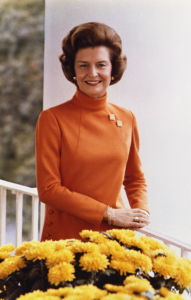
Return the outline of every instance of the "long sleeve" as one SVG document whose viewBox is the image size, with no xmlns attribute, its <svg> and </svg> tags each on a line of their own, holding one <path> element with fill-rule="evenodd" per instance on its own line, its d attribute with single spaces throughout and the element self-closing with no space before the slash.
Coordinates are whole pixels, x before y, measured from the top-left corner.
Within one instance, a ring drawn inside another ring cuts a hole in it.
<svg viewBox="0 0 191 300">
<path fill-rule="evenodd" d="M 149 211 L 148 205 L 147 188 L 146 181 L 141 166 L 141 162 L 139 156 L 139 137 L 136 119 L 134 115 L 132 113 L 133 117 L 132 136 L 130 148 L 129 155 L 127 162 L 125 174 L 123 183 L 131 208 L 140 208 Z"/>
<path fill-rule="evenodd" d="M 149 211 L 148 206 L 147 187 L 145 178 L 141 166 L 141 162 L 139 156 L 139 137 L 137 124 L 136 119 L 132 113 L 133 117 L 132 136 L 130 148 L 129 155 L 126 167 L 125 175 L 123 184 L 130 204 L 131 208 L 138 208 L 143 209 L 147 211 Z"/>
<path fill-rule="evenodd" d="M 40 201 L 53 207 L 60 211 L 70 214 L 92 224 L 97 226 L 101 223 L 106 207 L 106 205 L 92 198 L 74 191 L 72 191 L 62 185 L 61 174 L 61 160 L 62 142 L 63 136 L 57 120 L 51 110 L 43 111 L 39 118 L 36 129 L 36 156 L 37 178 L 37 185 Z"/>
</svg>

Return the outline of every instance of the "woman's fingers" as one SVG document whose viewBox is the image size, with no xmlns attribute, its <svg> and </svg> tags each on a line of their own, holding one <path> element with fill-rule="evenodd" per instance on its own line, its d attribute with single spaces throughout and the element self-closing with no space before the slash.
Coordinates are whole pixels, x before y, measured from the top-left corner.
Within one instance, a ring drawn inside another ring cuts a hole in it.
<svg viewBox="0 0 191 300">
<path fill-rule="evenodd" d="M 133 217 L 133 222 L 146 222 L 147 224 L 147 226 L 150 222 L 148 213 L 142 210 L 138 209 L 132 209 Z"/>
<path fill-rule="evenodd" d="M 150 221 L 148 217 L 140 215 L 141 214 L 136 214 L 136 216 L 133 216 L 132 219 L 133 222 L 137 222 L 138 223 L 143 222 L 150 223 Z"/>
<path fill-rule="evenodd" d="M 134 220 L 134 218 L 130 223 L 129 221 L 129 226 L 137 228 L 141 228 L 145 226 L 149 225 L 150 221 L 145 219 L 146 218 L 139 218 L 139 222 Z"/>
<path fill-rule="evenodd" d="M 132 213 L 135 214 L 140 214 L 144 216 L 149 217 L 148 211 L 147 213 L 145 210 L 139 209 L 131 209 Z"/>
<path fill-rule="evenodd" d="M 126 228 L 137 228 L 135 229 L 141 228 L 145 226 L 149 225 L 150 221 L 145 211 L 144 211 L 140 209 L 115 209 L 115 225 Z"/>
<path fill-rule="evenodd" d="M 150 221 L 148 217 L 147 216 L 143 216 L 140 214 L 135 214 L 137 215 L 132 218 L 133 223 L 136 223 L 136 228 L 137 226 L 137 224 L 142 224 L 140 223 L 145 224 L 145 226 L 150 224 Z"/>
</svg>

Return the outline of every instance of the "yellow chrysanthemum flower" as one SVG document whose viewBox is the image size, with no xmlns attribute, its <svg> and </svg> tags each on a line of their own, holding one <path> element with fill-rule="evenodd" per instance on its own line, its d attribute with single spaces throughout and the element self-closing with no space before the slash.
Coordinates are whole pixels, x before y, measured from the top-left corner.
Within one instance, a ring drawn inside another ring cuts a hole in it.
<svg viewBox="0 0 191 300">
<path fill-rule="evenodd" d="M 139 294 L 147 292 L 148 290 L 153 293 L 153 297 L 155 292 L 155 291 L 149 282 L 145 279 L 140 279 L 134 276 L 130 276 L 126 278 L 124 282 L 126 283 L 125 286 L 116 286 L 109 284 L 107 284 L 104 286 L 108 291 L 113 292 L 119 293 L 123 293 L 134 296 L 137 295 L 137 297 L 141 297 L 145 298 Z"/>
<path fill-rule="evenodd" d="M 96 299 L 96 300 L 100 299 L 106 295 L 107 295 L 107 291 L 103 290 L 101 290 L 95 286 L 91 285 L 84 285 L 82 286 L 78 286 L 74 288 L 64 287 L 66 288 L 59 288 L 58 290 L 50 289 L 45 292 L 44 291 L 44 295 L 49 296 L 53 296 L 62 297 L 58 299 L 62 299 L 63 297 L 68 300 L 76 299 L 77 300 L 82 300 L 87 299 L 92 300 Z"/>
<path fill-rule="evenodd" d="M 108 257 L 109 257 L 111 253 L 110 252 L 110 248 L 109 248 L 107 243 L 105 244 L 99 244 L 98 247 L 100 254 L 103 254 L 107 256 Z"/>
<path fill-rule="evenodd" d="M 33 293 L 28 293 L 24 295 L 19 295 L 21 296 L 16 299 L 18 300 L 28 300 L 39 299 L 39 298 L 44 296 L 44 292 L 42 291 L 36 290 L 38 291 L 31 292 Z"/>
<path fill-rule="evenodd" d="M 166 257 L 170 256 L 172 257 L 173 255 L 175 260 L 178 259 L 179 259 L 179 257 L 174 250 L 169 248 L 164 248 L 166 249 L 158 249 L 154 251 L 150 252 L 149 256 L 152 260 L 156 259 L 157 256 L 162 256 Z"/>
<path fill-rule="evenodd" d="M 72 288 L 68 294 L 69 295 L 83 295 L 84 298 L 82 299 L 99 299 L 107 295 L 107 291 L 106 290 L 102 290 L 95 286 L 91 285 L 84 285 L 82 286 L 76 286 L 73 290 Z"/>
<path fill-rule="evenodd" d="M 189 287 L 191 286 L 191 261 L 187 258 L 181 257 L 183 258 L 179 258 L 178 262 L 177 271 L 176 275 L 175 280 L 179 286 L 188 288 Z"/>
<path fill-rule="evenodd" d="M 16 299 L 19 300 L 59 300 L 62 299 L 58 296 L 51 295 L 47 295 L 46 292 L 38 291 L 34 291 L 34 292 L 23 295 L 22 295 L 18 298 Z"/>
<path fill-rule="evenodd" d="M 140 253 L 141 252 L 133 251 L 127 251 L 127 255 L 126 253 L 127 258 L 134 262 L 134 264 L 136 267 L 137 268 L 141 267 L 143 273 L 144 272 L 145 274 L 149 274 L 147 273 L 152 270 L 152 262 L 150 258 L 145 255 Z"/>
<path fill-rule="evenodd" d="M 129 275 L 131 276 L 126 277 L 124 281 L 123 282 L 124 286 L 125 285 L 133 283 L 136 283 L 140 281 L 141 279 L 133 275 Z"/>
<path fill-rule="evenodd" d="M 164 299 L 171 300 L 185 300 L 185 298 L 179 294 L 169 291 L 168 290 L 167 288 L 164 287 L 160 288 L 160 294 L 163 296 L 159 298 L 160 300 Z"/>
<path fill-rule="evenodd" d="M 0 247 L 0 252 L 10 252 L 14 251 L 15 247 L 15 246 L 11 244 L 8 244 Z"/>
<path fill-rule="evenodd" d="M 177 273 L 178 262 L 176 258 L 175 260 L 174 254 L 168 254 L 170 255 L 166 257 L 162 256 L 159 256 L 155 259 L 153 261 L 153 271 L 158 273 L 158 274 L 163 276 L 166 279 L 169 275 L 171 278 L 175 278 Z"/>
<path fill-rule="evenodd" d="M 148 272 L 152 270 L 152 263 L 151 259 L 147 256 L 143 254 L 138 251 L 131 250 L 125 251 L 121 251 L 112 256 L 113 259 L 119 261 L 123 262 L 127 262 L 131 263 L 134 267 L 135 270 L 141 267 L 142 271 L 147 274 Z"/>
<path fill-rule="evenodd" d="M 79 264 L 82 268 L 82 270 L 85 270 L 89 272 L 92 270 L 97 271 L 101 270 L 105 270 L 107 267 L 109 263 L 109 262 L 106 256 L 97 252 L 98 253 L 93 252 L 91 253 L 87 253 L 80 257 Z"/>
<path fill-rule="evenodd" d="M 43 297 L 36 299 L 39 300 L 59 300 L 62 299 L 58 296 L 55 296 L 45 295 Z M 32 299 L 34 300 L 34 298 Z"/>
<path fill-rule="evenodd" d="M 127 252 L 130 252 L 126 250 L 125 249 L 122 245 L 119 249 L 119 251 L 113 251 L 112 256 L 113 259 L 118 260 L 124 260 L 124 258 Z M 116 243 L 118 244 L 117 241 Z"/>
<path fill-rule="evenodd" d="M 148 255 L 150 251 L 150 250 L 149 246 L 144 243 L 146 242 L 144 242 L 135 236 L 135 232 L 131 230 L 127 231 L 128 230 L 124 230 L 124 232 L 120 232 L 118 229 L 116 233 L 114 230 L 115 234 L 110 234 L 114 237 L 118 239 L 120 243 L 121 243 L 127 248 L 132 247 L 136 247 L 140 249 L 144 254 Z"/>
<path fill-rule="evenodd" d="M 109 284 L 107 284 L 104 286 L 108 291 L 113 292 L 117 292 L 125 293 L 131 295 L 136 295 L 137 293 L 142 294 L 140 293 L 144 293 L 149 290 L 150 291 L 153 293 L 153 297 L 155 292 L 155 291 L 148 281 L 145 279 L 141 280 L 140 278 L 137 282 L 133 282 L 128 284 L 124 286 L 116 286 Z M 131 277 L 133 277 L 132 275 Z"/>
<path fill-rule="evenodd" d="M 40 260 L 42 259 L 46 259 L 46 257 L 52 255 L 55 250 L 56 245 L 54 242 L 50 241 L 46 241 L 44 242 L 39 242 L 38 244 L 34 243 L 32 243 L 32 245 L 23 251 L 23 254 L 27 260 L 32 260 L 34 261 L 38 259 Z"/>
<path fill-rule="evenodd" d="M 81 242 L 81 240 L 79 239 L 67 239 L 63 241 L 66 241 L 66 247 L 68 247 L 72 245 L 74 243 Z"/>
<path fill-rule="evenodd" d="M 110 234 L 113 237 L 111 238 L 116 238 L 118 240 L 123 243 L 123 239 L 128 237 L 131 238 L 136 236 L 136 234 L 133 230 L 123 229 L 113 229 L 105 231 Z"/>
<path fill-rule="evenodd" d="M 75 258 L 75 253 L 82 253 L 78 263 L 86 272 L 104 270 L 109 267 L 119 271 L 120 275 L 135 274 L 136 270 L 140 267 L 142 272 L 146 274 L 151 270 L 166 278 L 169 276 L 174 279 L 177 284 L 182 288 L 191 286 L 191 260 L 184 258 L 179 258 L 176 252 L 166 246 L 162 243 L 145 236 L 137 238 L 134 231 L 122 229 L 113 229 L 106 232 L 119 241 L 119 243 L 115 240 L 110 240 L 107 236 L 102 233 L 85 230 L 81 232 L 81 237 L 90 239 L 91 242 L 84 242 L 74 239 L 55 241 L 37 242 L 35 241 L 22 243 L 16 250 L 15 257 L 10 257 L 10 252 L 14 251 L 14 246 L 9 244 L 0 248 L 0 259 L 5 259 L 0 265 L 0 279 L 4 279 L 10 274 L 17 270 L 26 266 L 27 264 L 21 256 L 25 256 L 27 260 L 34 260 L 41 259 L 45 260 L 45 264 L 49 268 L 48 279 L 51 284 L 57 285 L 61 282 L 68 281 L 73 281 L 75 271 L 74 267 L 71 263 Z M 96 287 L 91 286 L 79 286 L 72 289 L 68 287 L 57 290 L 52 289 L 42 293 L 30 293 L 25 295 L 21 300 L 56 300 L 64 298 L 67 300 L 85 300 L 83 299 L 96 300 L 102 299 L 109 300 L 129 300 L 142 299 L 146 300 L 146 296 L 140 295 L 148 290 L 154 293 L 154 289 L 146 279 L 140 279 L 134 276 L 128 276 L 124 281 L 124 286 L 120 286 L 106 285 L 108 290 L 100 290 Z M 161 295 L 157 294 L 152 298 L 156 300 L 183 300 L 182 296 L 165 290 L 161 290 Z M 130 246 L 137 247 L 143 252 L 125 249 L 125 248 Z M 113 294 L 108 294 L 109 290 Z M 120 243 L 125 245 L 121 247 Z M 93 289 L 97 289 L 95 293 Z"/>
<path fill-rule="evenodd" d="M 154 295 L 155 291 L 150 283 L 147 279 L 141 279 L 137 277 L 133 276 L 130 276 L 126 278 L 123 283 L 124 283 L 126 291 L 130 294 L 133 294 L 134 292 L 143 293 L 149 290 L 150 290 Z"/>
<path fill-rule="evenodd" d="M 117 256 L 117 254 L 118 254 L 122 251 L 124 254 L 124 247 L 123 247 L 116 241 L 107 240 L 106 242 L 98 245 L 98 248 L 101 254 L 104 254 L 109 257 L 111 255 Z"/>
<path fill-rule="evenodd" d="M 11 254 L 8 252 L 0 252 L 0 260 L 5 260 L 3 259 L 11 257 Z"/>
<path fill-rule="evenodd" d="M 133 263 L 129 262 L 118 261 L 116 260 L 111 260 L 111 262 L 109 266 L 111 268 L 118 270 L 120 273 L 120 275 L 126 275 L 128 273 L 135 274 L 136 272 L 136 268 Z"/>
<path fill-rule="evenodd" d="M 21 269 L 25 267 L 26 265 L 23 258 L 21 257 L 15 256 L 17 257 L 13 257 L 7 258 L 1 263 L 0 264 L 0 279 L 6 278 L 6 277 L 12 273 Z"/>
<path fill-rule="evenodd" d="M 71 252 L 76 253 L 83 253 L 94 252 L 98 252 L 99 250 L 98 245 L 94 244 L 90 242 L 85 242 L 85 243 L 81 241 L 78 240 L 74 242 L 69 246 L 66 248 L 69 249 Z"/>
<path fill-rule="evenodd" d="M 150 248 L 148 244 L 147 244 L 139 238 L 135 237 L 127 238 L 125 237 L 123 241 L 123 242 L 127 248 L 131 247 L 135 247 L 139 248 L 142 253 L 146 255 L 149 255 L 150 252 Z"/>
<path fill-rule="evenodd" d="M 69 240 L 57 240 L 59 241 L 54 241 L 55 247 L 55 251 L 59 251 L 65 249 L 67 247 L 68 241 Z"/>
<path fill-rule="evenodd" d="M 92 242 L 96 243 L 100 244 L 98 243 L 103 243 L 109 238 L 106 235 L 100 232 L 96 231 L 87 230 L 83 230 L 80 234 L 80 236 L 84 239 L 88 239 Z"/>
<path fill-rule="evenodd" d="M 160 294 L 164 297 L 166 297 L 167 296 L 169 292 L 167 288 L 163 287 L 161 288 L 160 289 Z"/>
<path fill-rule="evenodd" d="M 65 288 L 53 289 L 48 289 L 46 292 L 47 295 L 57 296 L 61 297 L 65 297 L 70 293 L 72 289 L 69 287 L 63 287 Z"/>
<path fill-rule="evenodd" d="M 49 269 L 48 276 L 48 281 L 52 284 L 57 285 L 61 282 L 68 281 L 73 281 L 73 280 L 75 277 L 74 273 L 75 271 L 74 266 L 70 264 L 63 262 Z"/>
<path fill-rule="evenodd" d="M 109 294 L 101 299 L 104 300 L 134 300 L 139 299 L 139 300 L 141 299 L 136 297 L 136 295 L 133 299 L 132 296 L 128 295 L 124 293 L 117 293 L 115 294 Z"/>
<path fill-rule="evenodd" d="M 125 292 L 125 287 L 123 286 L 119 286 L 111 284 L 105 284 L 104 287 L 106 289 L 110 292 L 115 292 L 116 293 L 121 292 L 121 293 Z"/>
<path fill-rule="evenodd" d="M 45 292 L 42 296 L 38 295 L 40 296 L 36 295 L 33 295 L 34 292 L 30 294 L 21 295 L 18 299 L 17 297 L 17 300 L 60 300 L 61 298 L 57 296 L 46 295 Z"/>
<path fill-rule="evenodd" d="M 145 246 L 148 246 L 150 248 L 150 252 L 153 251 L 157 250 L 158 249 L 167 249 L 168 247 L 161 242 L 158 241 L 151 238 L 147 236 L 143 236 L 139 237 L 139 239 L 140 241 L 145 243 Z"/>
<path fill-rule="evenodd" d="M 39 242 L 37 241 L 32 241 L 28 242 L 23 242 L 17 249 L 16 247 L 15 254 L 16 255 L 20 256 L 23 255 L 24 251 L 30 248 L 31 247 L 33 247 L 39 244 Z"/>
<path fill-rule="evenodd" d="M 46 265 L 48 268 L 52 268 L 53 266 L 62 262 L 70 263 L 70 262 L 74 260 L 74 255 L 70 250 L 66 249 L 61 249 L 63 250 L 56 251 L 50 254 L 51 255 L 46 255 Z"/>
<path fill-rule="evenodd" d="M 67 295 L 64 299 L 69 300 L 82 300 L 86 299 L 83 294 L 81 295 L 75 295 L 69 294 L 71 295 Z"/>
</svg>

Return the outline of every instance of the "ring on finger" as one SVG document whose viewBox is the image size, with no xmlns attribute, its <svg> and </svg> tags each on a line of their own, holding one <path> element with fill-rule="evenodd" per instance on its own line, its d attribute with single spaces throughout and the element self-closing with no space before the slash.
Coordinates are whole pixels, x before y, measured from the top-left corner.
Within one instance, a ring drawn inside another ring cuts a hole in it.
<svg viewBox="0 0 191 300">
<path fill-rule="evenodd" d="M 140 221 L 139 217 L 134 217 L 133 220 L 133 222 L 140 223 Z"/>
</svg>

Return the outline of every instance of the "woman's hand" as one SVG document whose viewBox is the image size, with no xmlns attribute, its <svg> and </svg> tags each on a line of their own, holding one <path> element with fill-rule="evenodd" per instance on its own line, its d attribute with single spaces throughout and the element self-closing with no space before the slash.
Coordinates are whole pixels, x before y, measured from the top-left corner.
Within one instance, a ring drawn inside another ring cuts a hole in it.
<svg viewBox="0 0 191 300">
<path fill-rule="evenodd" d="M 114 225 L 125 228 L 132 229 L 137 229 L 142 228 L 148 225 L 149 225 L 150 222 L 149 217 L 147 212 L 141 209 L 135 208 L 137 209 L 126 209 L 128 208 L 122 209 L 114 209 L 112 208 L 115 217 L 114 218 Z M 103 220 L 107 221 L 108 223 L 108 213 L 106 209 Z M 138 217 L 139 222 L 137 222 L 135 221 L 135 217 Z"/>
</svg>

